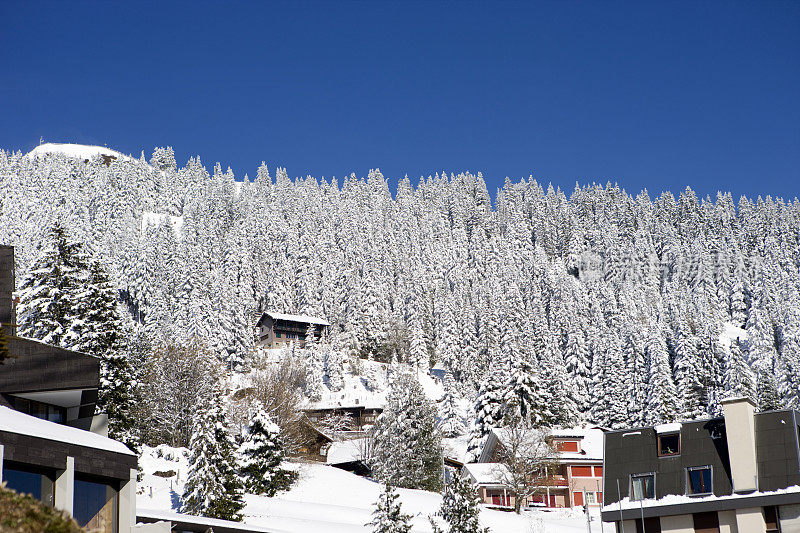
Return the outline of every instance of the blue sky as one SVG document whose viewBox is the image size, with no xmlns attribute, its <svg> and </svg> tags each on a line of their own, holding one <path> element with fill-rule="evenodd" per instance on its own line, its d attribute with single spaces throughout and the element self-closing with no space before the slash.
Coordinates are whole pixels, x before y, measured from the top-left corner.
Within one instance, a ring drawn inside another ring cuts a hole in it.
<svg viewBox="0 0 800 533">
<path fill-rule="evenodd" d="M 687 184 L 703 195 L 726 189 L 738 195 L 800 197 L 800 2 L 429 2 L 107 2 L 0 2 L 0 148 L 28 150 L 40 141 L 102 143 L 127 153 L 151 155 L 154 146 L 173 145 L 180 165 L 196 153 L 209 168 L 217 161 L 251 177 L 261 161 L 287 167 L 290 176 L 340 177 L 378 167 L 394 181 L 407 173 L 413 180 L 442 170 L 483 172 L 491 193 L 508 177 L 515 181 L 529 175 L 571 191 L 575 183 L 616 181 L 631 192 L 646 187 L 653 197 L 663 190 L 681 191 Z"/>
</svg>

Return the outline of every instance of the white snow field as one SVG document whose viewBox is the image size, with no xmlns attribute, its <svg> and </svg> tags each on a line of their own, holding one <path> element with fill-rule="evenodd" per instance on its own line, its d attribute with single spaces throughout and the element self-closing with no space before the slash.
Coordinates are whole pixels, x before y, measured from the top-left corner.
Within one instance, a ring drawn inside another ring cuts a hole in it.
<svg viewBox="0 0 800 533">
<path fill-rule="evenodd" d="M 114 157 L 120 159 L 129 159 L 131 158 L 117 151 L 104 147 L 88 145 L 63 143 L 43 143 L 32 150 L 26 155 L 31 158 L 48 154 L 59 153 L 71 157 L 90 160 L 99 155 L 104 155 Z"/>
<path fill-rule="evenodd" d="M 290 490 L 271 498 L 246 494 L 245 523 L 280 532 L 294 533 L 319 532 L 344 533 L 369 532 L 371 527 L 365 526 L 371 519 L 373 505 L 382 489 L 381 484 L 323 464 L 303 464 L 289 463 L 286 467 L 295 468 L 301 476 Z M 139 489 L 137 508 L 146 513 L 150 511 L 177 511 L 188 468 L 187 449 L 161 446 L 157 448 L 144 447 L 140 463 L 144 473 Z M 583 533 L 587 531 L 586 517 L 579 511 L 527 511 L 518 516 L 510 512 L 482 509 L 481 522 L 495 533 Z M 441 502 L 440 494 L 420 490 L 398 489 L 404 512 L 413 516 L 413 531 L 419 533 L 432 531 L 427 517 L 437 511 Z M 593 533 L 601 532 L 599 516 L 595 515 L 591 524 Z M 154 471 L 164 474 L 175 473 L 169 477 L 155 476 Z M 614 531 L 609 523 L 602 531 Z M 164 457 L 157 457 L 159 449 Z"/>
</svg>

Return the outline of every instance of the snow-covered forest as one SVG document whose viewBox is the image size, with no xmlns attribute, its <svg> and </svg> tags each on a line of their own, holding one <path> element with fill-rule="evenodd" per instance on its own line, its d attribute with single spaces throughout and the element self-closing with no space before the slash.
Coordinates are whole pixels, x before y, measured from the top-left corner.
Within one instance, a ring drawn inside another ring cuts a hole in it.
<svg viewBox="0 0 800 533">
<path fill-rule="evenodd" d="M 0 151 L 0 243 L 16 246 L 18 285 L 28 272 L 50 227 L 59 220 L 109 273 L 132 320 L 151 338 L 173 341 L 199 339 L 222 359 L 245 360 L 253 344 L 255 318 L 265 309 L 325 317 L 332 324 L 331 343 L 350 353 L 385 361 L 394 357 L 422 368 L 437 362 L 451 370 L 460 394 L 478 401 L 478 420 L 493 418 L 493 401 L 507 382 L 529 383 L 543 404 L 559 406 L 549 416 L 565 424 L 585 420 L 616 427 L 716 414 L 725 394 L 750 395 L 762 409 L 800 405 L 800 203 L 770 198 L 698 198 L 692 190 L 652 197 L 645 191 L 632 194 L 612 184 L 581 186 L 566 192 L 530 180 L 506 181 L 493 200 L 480 174 L 440 174 L 418 180 L 402 179 L 393 191 L 379 170 L 333 182 L 310 177 L 290 179 L 286 169 L 260 166 L 254 178 L 240 181 L 217 165 L 209 172 L 196 157 L 179 169 L 171 148 L 157 148 L 149 160 L 95 150 L 95 156 L 44 147 L 29 155 Z"/>
</svg>

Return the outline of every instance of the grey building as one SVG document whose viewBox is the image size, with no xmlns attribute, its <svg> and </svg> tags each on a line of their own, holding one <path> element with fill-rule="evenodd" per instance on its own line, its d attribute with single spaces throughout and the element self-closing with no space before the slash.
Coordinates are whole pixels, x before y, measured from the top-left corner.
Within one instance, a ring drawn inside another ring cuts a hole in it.
<svg viewBox="0 0 800 533">
<path fill-rule="evenodd" d="M 604 439 L 603 521 L 616 523 L 617 532 L 634 533 L 648 532 L 759 533 L 773 532 L 800 533 L 800 411 L 787 410 L 756 413 L 753 403 L 749 399 L 738 398 L 723 401 L 724 417 L 607 432 Z"/>
<path fill-rule="evenodd" d="M 137 456 L 123 444 L 107 438 L 107 417 L 95 413 L 100 370 L 98 358 L 16 336 L 14 289 L 14 252 L 12 247 L 0 246 L 0 319 L 4 333 L 8 336 L 10 357 L 0 364 L 0 480 L 18 492 L 31 494 L 46 504 L 68 512 L 82 527 L 104 533 L 128 533 L 134 528 L 137 466 Z"/>
<path fill-rule="evenodd" d="M 307 333 L 312 329 L 316 340 L 329 330 L 330 324 L 326 321 L 317 317 L 301 315 L 291 315 L 273 312 L 265 312 L 256 324 L 259 345 L 271 348 L 278 348 L 293 342 L 298 346 L 305 346 Z"/>
</svg>

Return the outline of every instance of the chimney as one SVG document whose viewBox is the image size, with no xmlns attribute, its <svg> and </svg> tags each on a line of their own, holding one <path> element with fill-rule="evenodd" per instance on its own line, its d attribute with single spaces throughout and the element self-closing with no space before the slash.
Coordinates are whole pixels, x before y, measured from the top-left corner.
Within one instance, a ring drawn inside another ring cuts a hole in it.
<svg viewBox="0 0 800 533">
<path fill-rule="evenodd" d="M 748 397 L 727 398 L 721 402 L 723 406 L 727 441 L 729 453 L 733 486 L 734 493 L 744 493 L 758 490 L 758 473 L 756 455 L 755 426 L 754 419 L 755 405 Z"/>
<path fill-rule="evenodd" d="M 0 324 L 5 330 L 6 334 L 15 334 L 14 324 L 16 320 L 14 304 L 12 300 L 15 287 L 14 268 L 14 248 L 11 246 L 0 245 Z"/>
</svg>

